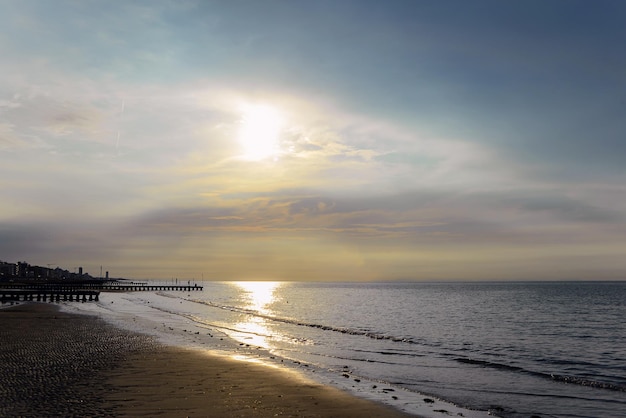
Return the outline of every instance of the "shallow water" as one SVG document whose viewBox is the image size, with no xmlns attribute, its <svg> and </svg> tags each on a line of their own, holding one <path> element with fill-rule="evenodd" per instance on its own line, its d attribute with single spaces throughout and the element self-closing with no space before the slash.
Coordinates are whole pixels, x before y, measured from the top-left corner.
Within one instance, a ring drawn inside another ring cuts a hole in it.
<svg viewBox="0 0 626 418">
<path fill-rule="evenodd" d="M 413 412 L 425 396 L 445 399 L 459 405 L 505 417 L 626 417 L 626 324 L 626 282 L 598 283 L 407 283 L 276 283 L 262 282 L 226 283 L 204 282 L 204 292 L 139 292 L 122 296 L 110 305 L 105 293 L 97 309 L 104 309 L 121 322 L 139 321 L 138 329 L 149 327 L 170 336 L 175 345 L 200 344 L 200 334 L 213 337 L 212 349 L 262 351 L 266 357 L 306 367 L 336 384 L 370 396 L 377 394 L 384 400 Z M 185 333 L 175 332 L 185 327 Z"/>
</svg>

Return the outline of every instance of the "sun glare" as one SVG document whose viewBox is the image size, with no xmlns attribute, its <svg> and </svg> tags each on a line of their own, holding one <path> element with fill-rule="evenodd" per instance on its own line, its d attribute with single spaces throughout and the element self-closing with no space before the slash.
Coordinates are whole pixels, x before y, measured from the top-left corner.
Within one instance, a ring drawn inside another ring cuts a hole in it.
<svg viewBox="0 0 626 418">
<path fill-rule="evenodd" d="M 281 282 L 233 282 L 245 292 L 249 302 L 247 308 L 266 313 L 266 306 L 275 301 L 274 291 L 280 286 Z"/>
<path fill-rule="evenodd" d="M 232 282 L 243 291 L 243 295 L 246 303 L 243 307 L 248 310 L 256 312 L 261 315 L 245 315 L 242 322 L 237 323 L 235 329 L 241 330 L 241 333 L 234 333 L 230 336 L 245 344 L 255 345 L 266 348 L 270 348 L 272 338 L 280 338 L 269 328 L 268 319 L 263 316 L 273 314 L 270 307 L 272 303 L 276 302 L 275 290 L 282 284 L 278 282 Z"/>
<path fill-rule="evenodd" d="M 260 160 L 278 155 L 279 149 L 279 138 L 284 125 L 284 118 L 281 112 L 271 106 L 263 105 L 248 105 L 243 107 L 241 119 L 238 134 L 238 139 L 244 151 L 243 158 L 250 160 Z"/>
</svg>

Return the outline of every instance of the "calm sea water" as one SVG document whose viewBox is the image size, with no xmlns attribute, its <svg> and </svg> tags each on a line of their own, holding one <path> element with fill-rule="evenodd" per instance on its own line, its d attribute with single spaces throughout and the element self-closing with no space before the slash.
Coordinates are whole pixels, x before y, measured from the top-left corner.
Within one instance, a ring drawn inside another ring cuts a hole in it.
<svg viewBox="0 0 626 418">
<path fill-rule="evenodd" d="M 204 292 L 167 292 L 159 295 L 133 294 L 132 304 L 158 312 L 162 321 L 167 321 L 167 316 L 178 317 L 212 332 L 217 332 L 246 346 L 261 347 L 273 357 L 307 366 L 326 373 L 371 382 L 447 400 L 459 405 L 505 417 L 626 417 L 626 282 L 474 283 L 376 283 L 372 284 L 332 283 L 224 283 L 204 282 Z"/>
</svg>

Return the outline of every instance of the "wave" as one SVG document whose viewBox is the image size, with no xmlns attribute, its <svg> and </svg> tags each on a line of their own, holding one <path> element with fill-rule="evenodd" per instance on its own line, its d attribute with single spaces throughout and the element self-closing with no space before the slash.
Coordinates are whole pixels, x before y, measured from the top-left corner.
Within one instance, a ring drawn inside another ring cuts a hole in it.
<svg viewBox="0 0 626 418">
<path fill-rule="evenodd" d="M 626 386 L 619 385 L 587 379 L 571 376 L 553 374 L 549 374 L 550 378 L 555 381 L 566 383 L 574 384 L 596 388 L 609 390 L 621 392 L 626 392 Z"/>
<path fill-rule="evenodd" d="M 520 367 L 507 365 L 504 364 L 491 362 L 482 360 L 478 360 L 467 358 L 455 358 L 454 360 L 460 363 L 475 365 L 492 368 L 517 372 L 518 371 L 523 371 L 524 369 Z"/>
<path fill-rule="evenodd" d="M 467 358 L 455 358 L 454 360 L 460 363 L 485 367 L 522 373 L 545 379 L 564 383 L 571 384 L 621 392 L 626 392 L 626 386 L 589 379 L 572 376 L 563 375 L 533 371 L 525 369 L 521 367 L 492 362 L 483 360 L 479 360 Z"/>
<path fill-rule="evenodd" d="M 221 305 L 201 300 L 193 300 L 193 302 L 216 308 L 227 310 L 232 312 L 243 313 L 268 320 L 292 325 L 320 329 L 320 330 L 336 332 L 350 335 L 363 336 L 377 340 L 387 340 L 396 342 L 400 342 L 412 344 L 423 344 L 411 338 L 394 336 L 367 330 L 357 329 L 319 324 L 307 322 L 291 318 L 279 317 L 260 313 L 257 311 L 225 305 Z"/>
<path fill-rule="evenodd" d="M 412 338 L 390 335 L 368 330 L 348 328 L 308 322 L 295 319 L 264 314 L 257 311 L 233 306 L 218 304 L 202 300 L 190 300 L 193 302 L 215 308 L 251 315 L 271 321 L 292 325 L 299 326 L 350 335 L 361 336 L 376 340 L 383 340 L 401 343 L 418 345 L 426 347 L 439 345 L 416 340 Z M 465 357 L 454 357 L 453 360 L 460 363 L 489 368 L 502 370 L 514 373 L 522 373 L 544 379 L 570 384 L 620 392 L 626 392 L 626 386 L 623 385 L 561 374 L 546 373 L 529 370 L 522 367 Z M 399 352 L 381 350 L 378 354 L 386 356 L 393 355 L 403 355 Z M 446 357 L 445 353 L 438 353 Z M 188 318 L 194 320 L 198 318 Z"/>
</svg>

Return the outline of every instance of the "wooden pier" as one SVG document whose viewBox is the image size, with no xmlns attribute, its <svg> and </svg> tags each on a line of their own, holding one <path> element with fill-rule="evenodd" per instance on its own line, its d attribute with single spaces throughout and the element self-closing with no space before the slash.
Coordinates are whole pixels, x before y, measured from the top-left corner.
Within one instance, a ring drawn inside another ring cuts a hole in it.
<svg viewBox="0 0 626 418">
<path fill-rule="evenodd" d="M 138 284 L 107 284 L 99 287 L 100 290 L 105 291 L 126 291 L 124 292 L 133 291 L 202 291 L 204 287 L 196 285 L 160 285 Z"/>
<path fill-rule="evenodd" d="M 153 285 L 146 283 L 127 283 L 96 281 L 84 281 L 80 282 L 60 283 L 0 283 L 0 302 L 3 304 L 7 302 L 20 301 L 80 302 L 99 301 L 99 296 L 100 292 L 124 292 L 147 291 L 202 291 L 203 287 L 196 284 L 192 285 Z"/>
<path fill-rule="evenodd" d="M 109 282 L 105 283 L 101 282 L 83 282 L 79 283 L 46 283 L 16 284 L 8 283 L 0 284 L 0 292 L 3 290 L 25 290 L 42 291 L 46 290 L 51 291 L 67 291 L 69 292 L 83 290 L 123 292 L 138 291 L 202 291 L 203 287 L 196 284 L 192 285 L 153 285 L 145 283 L 113 283 Z"/>
<path fill-rule="evenodd" d="M 0 302 L 3 304 L 7 302 L 18 301 L 39 301 L 60 302 L 62 301 L 79 302 L 98 301 L 100 292 L 91 290 L 61 290 L 41 289 L 37 290 L 29 289 L 0 289 Z"/>
</svg>

